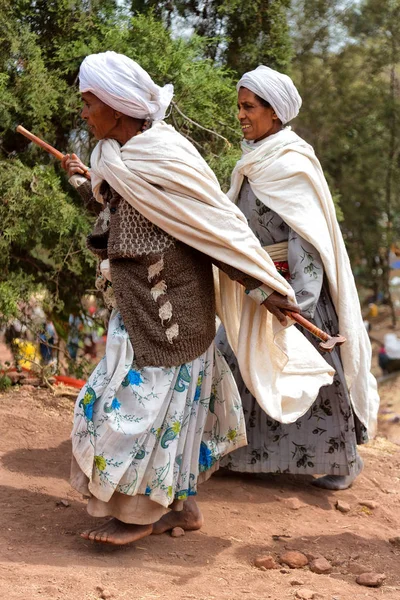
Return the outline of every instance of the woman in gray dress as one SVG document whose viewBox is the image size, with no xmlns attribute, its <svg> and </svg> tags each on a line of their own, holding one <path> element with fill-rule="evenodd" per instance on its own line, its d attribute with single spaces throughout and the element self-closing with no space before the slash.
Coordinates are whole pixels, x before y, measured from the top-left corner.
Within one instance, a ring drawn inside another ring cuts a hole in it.
<svg viewBox="0 0 400 600">
<path fill-rule="evenodd" d="M 242 146 L 244 154 L 234 173 L 241 176 L 236 195 L 231 189 L 231 197 L 246 216 L 250 227 L 263 246 L 267 248 L 277 267 L 293 287 L 303 315 L 330 334 L 347 333 L 345 320 L 339 322 L 336 309 L 343 296 L 333 303 L 331 288 L 339 289 L 327 272 L 331 267 L 335 252 L 343 264 L 342 277 L 350 279 L 351 290 L 346 292 L 355 315 L 355 337 L 350 334 L 347 351 L 361 346 L 364 371 L 369 371 L 370 357 L 369 341 L 359 327 L 361 315 L 347 256 L 333 212 L 333 204 L 321 170 L 318 174 L 321 195 L 315 194 L 317 177 L 310 167 L 312 160 L 317 165 L 313 170 L 318 171 L 319 166 L 311 147 L 284 125 L 298 114 L 301 99 L 291 79 L 267 67 L 259 67 L 255 71 L 245 74 L 238 84 L 238 116 L 244 136 Z M 363 465 L 356 446 L 368 440 L 367 428 L 376 418 L 378 398 L 374 381 L 368 374 L 369 386 L 363 397 L 349 392 L 349 381 L 339 348 L 323 356 L 336 370 L 333 384 L 322 387 L 316 401 L 302 417 L 292 424 L 280 424 L 263 411 L 244 383 L 222 327 L 217 334 L 217 343 L 231 367 L 241 393 L 247 428 L 248 445 L 228 456 L 223 465 L 234 471 L 256 473 L 283 473 L 324 475 L 313 480 L 315 486 L 335 490 L 349 487 L 362 469 Z M 324 202 L 329 205 L 324 211 L 335 221 L 324 231 L 324 218 L 320 209 Z M 327 261 L 326 240 L 329 235 L 333 238 L 330 251 L 333 258 Z M 302 331 L 317 348 L 320 341 L 307 332 Z M 324 248 L 325 260 L 321 257 L 319 248 Z M 347 366 L 352 358 L 346 355 Z"/>
</svg>

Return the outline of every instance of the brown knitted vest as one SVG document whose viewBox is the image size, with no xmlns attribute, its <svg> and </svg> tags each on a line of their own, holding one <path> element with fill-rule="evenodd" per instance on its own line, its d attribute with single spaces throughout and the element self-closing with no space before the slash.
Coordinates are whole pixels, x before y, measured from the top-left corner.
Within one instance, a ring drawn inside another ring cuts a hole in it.
<svg viewBox="0 0 400 600">
<path fill-rule="evenodd" d="M 110 259 L 112 284 L 117 304 L 133 345 L 136 363 L 139 368 L 146 366 L 175 366 L 191 361 L 205 352 L 212 342 L 215 335 L 215 300 L 211 258 L 177 240 L 156 226 L 144 217 L 104 183 L 102 193 L 106 205 L 97 221 L 93 232 L 88 238 L 88 246 L 98 257 Z M 84 190 L 77 189 L 84 195 Z"/>
</svg>

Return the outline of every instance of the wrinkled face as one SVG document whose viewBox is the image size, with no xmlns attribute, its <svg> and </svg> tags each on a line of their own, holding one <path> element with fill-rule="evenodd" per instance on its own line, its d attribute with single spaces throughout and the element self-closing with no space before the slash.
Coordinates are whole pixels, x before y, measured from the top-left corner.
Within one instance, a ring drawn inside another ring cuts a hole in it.
<svg viewBox="0 0 400 600">
<path fill-rule="evenodd" d="M 81 95 L 84 105 L 81 115 L 83 119 L 87 121 L 88 126 L 94 137 L 99 140 L 107 138 L 113 138 L 113 132 L 118 124 L 118 119 L 115 118 L 115 110 L 101 101 L 99 98 L 90 92 L 85 92 Z"/>
<path fill-rule="evenodd" d="M 266 107 L 261 103 L 254 93 L 244 87 L 240 87 L 238 94 L 238 115 L 244 138 L 247 140 L 257 141 L 277 132 L 281 128 L 281 123 L 277 118 L 272 107 Z"/>
</svg>

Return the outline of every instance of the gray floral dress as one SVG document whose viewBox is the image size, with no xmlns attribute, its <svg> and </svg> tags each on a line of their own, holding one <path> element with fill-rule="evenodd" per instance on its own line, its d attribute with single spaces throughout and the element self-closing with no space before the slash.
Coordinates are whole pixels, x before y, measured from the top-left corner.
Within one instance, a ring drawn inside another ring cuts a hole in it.
<svg viewBox="0 0 400 600">
<path fill-rule="evenodd" d="M 352 410 L 344 376 L 339 349 L 330 354 L 324 354 L 324 358 L 335 368 L 336 373 L 332 384 L 321 388 L 319 396 L 305 415 L 293 424 L 282 424 L 272 419 L 261 409 L 256 400 L 247 389 L 241 377 L 236 359 L 227 341 L 225 332 L 221 326 L 217 336 L 217 345 L 224 355 L 233 372 L 241 395 L 246 422 L 248 445 L 232 453 L 221 464 L 234 471 L 257 473 L 273 472 L 278 473 L 351 475 L 354 471 L 357 454 L 357 445 L 367 441 L 366 430 Z M 246 179 L 240 193 L 238 205 L 247 218 L 250 227 L 264 247 L 288 240 L 288 259 L 289 281 L 295 291 L 297 301 L 304 315 L 318 326 L 331 334 L 338 333 L 338 320 L 331 298 L 321 259 L 315 248 L 296 233 L 275 213 L 257 199 Z M 304 334 L 317 348 L 320 341 L 303 329 Z"/>
</svg>

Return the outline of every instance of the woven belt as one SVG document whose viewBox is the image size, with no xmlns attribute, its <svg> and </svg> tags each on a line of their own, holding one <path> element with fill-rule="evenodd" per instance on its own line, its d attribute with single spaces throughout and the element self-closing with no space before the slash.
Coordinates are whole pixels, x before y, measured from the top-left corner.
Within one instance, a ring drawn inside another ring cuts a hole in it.
<svg viewBox="0 0 400 600">
<path fill-rule="evenodd" d="M 284 262 L 288 260 L 288 241 L 284 241 L 276 244 L 265 246 L 263 247 L 269 255 L 274 262 Z"/>
</svg>

